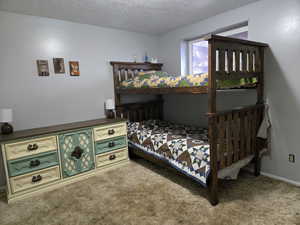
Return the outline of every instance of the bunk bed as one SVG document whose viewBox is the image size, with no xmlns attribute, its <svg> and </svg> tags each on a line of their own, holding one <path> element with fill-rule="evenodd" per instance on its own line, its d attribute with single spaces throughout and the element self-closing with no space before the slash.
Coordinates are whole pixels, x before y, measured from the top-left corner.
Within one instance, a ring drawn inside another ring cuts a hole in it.
<svg viewBox="0 0 300 225">
<path fill-rule="evenodd" d="M 110 62 L 113 67 L 114 86 L 116 109 L 116 117 L 128 118 L 128 135 L 131 153 L 141 156 L 149 160 L 168 165 L 172 168 L 192 178 L 208 188 L 210 203 L 215 206 L 218 202 L 218 175 L 221 171 L 248 160 L 253 160 L 255 167 L 254 173 L 257 177 L 260 173 L 260 151 L 264 143 L 258 142 L 256 135 L 264 114 L 264 50 L 267 44 L 213 35 L 206 37 L 208 44 L 208 67 L 207 82 L 193 84 L 189 86 L 144 86 L 139 88 L 131 86 L 123 86 L 128 81 L 133 82 L 142 72 L 153 71 L 161 71 L 163 64 L 120 62 Z M 204 129 L 176 124 L 163 121 L 163 94 L 208 94 L 208 128 Z M 257 89 L 257 101 L 255 105 L 224 111 L 217 111 L 216 105 L 217 97 L 217 92 L 233 89 Z M 121 96 L 131 94 L 148 94 L 157 95 L 157 100 L 123 104 Z M 241 80 L 241 79 L 256 80 L 250 85 L 230 86 L 230 81 L 225 88 L 220 85 L 220 81 Z"/>
</svg>

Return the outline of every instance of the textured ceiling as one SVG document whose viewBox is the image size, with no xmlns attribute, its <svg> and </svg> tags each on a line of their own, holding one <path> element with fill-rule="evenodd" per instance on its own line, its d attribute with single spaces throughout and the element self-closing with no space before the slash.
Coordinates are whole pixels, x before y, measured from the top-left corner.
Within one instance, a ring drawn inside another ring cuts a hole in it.
<svg viewBox="0 0 300 225">
<path fill-rule="evenodd" d="M 158 34 L 163 33 L 187 24 L 190 24 L 226 11 L 232 9 L 236 8 L 259 0 L 0 0 L 0 10 L 45 17 L 66 20 L 81 23 L 107 27 L 117 28 L 132 31 L 154 34 Z"/>
</svg>

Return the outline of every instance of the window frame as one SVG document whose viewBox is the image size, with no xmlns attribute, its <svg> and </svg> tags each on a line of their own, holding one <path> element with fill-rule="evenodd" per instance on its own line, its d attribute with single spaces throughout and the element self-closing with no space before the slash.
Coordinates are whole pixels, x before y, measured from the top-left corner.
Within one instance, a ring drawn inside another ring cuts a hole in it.
<svg viewBox="0 0 300 225">
<path fill-rule="evenodd" d="M 194 75 L 193 70 L 193 66 L 192 61 L 193 63 L 192 59 L 193 61 L 193 53 L 192 49 L 193 43 L 201 41 L 204 41 L 204 37 L 200 38 L 197 39 L 193 40 L 192 40 L 188 42 L 188 52 L 189 56 L 188 59 L 189 67 L 188 65 L 189 71 L 188 70 L 189 74 Z"/>
<path fill-rule="evenodd" d="M 188 41 L 188 73 L 192 75 L 194 75 L 193 70 L 193 64 L 192 66 L 193 58 L 193 54 L 192 49 L 193 43 L 201 41 L 203 41 L 207 35 L 204 35 L 199 38 L 191 40 Z M 245 32 L 247 32 L 249 33 L 248 25 L 247 25 L 227 30 L 222 32 L 218 32 L 212 33 L 210 34 L 214 34 L 222 36 L 230 36 Z"/>
</svg>

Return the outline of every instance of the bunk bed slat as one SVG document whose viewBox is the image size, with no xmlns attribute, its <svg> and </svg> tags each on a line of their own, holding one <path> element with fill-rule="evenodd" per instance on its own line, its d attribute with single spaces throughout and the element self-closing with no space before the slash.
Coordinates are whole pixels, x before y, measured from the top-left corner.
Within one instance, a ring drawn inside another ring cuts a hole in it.
<svg viewBox="0 0 300 225">
<path fill-rule="evenodd" d="M 238 73 L 240 70 L 240 51 L 239 50 L 235 50 L 235 71 L 233 72 Z"/>
<path fill-rule="evenodd" d="M 230 49 L 227 51 L 227 63 L 228 61 L 227 66 L 227 73 L 229 73 L 233 72 L 233 64 L 234 58 L 233 60 L 234 55 L 233 57 L 234 53 L 234 50 Z"/>
<path fill-rule="evenodd" d="M 246 132 L 246 156 L 250 155 L 251 153 L 251 119 L 249 115 L 250 114 L 248 110 L 246 113 L 246 128 L 245 126 Z"/>
<path fill-rule="evenodd" d="M 258 49 L 256 49 L 255 54 L 255 72 L 261 72 L 261 66 L 260 61 L 261 63 L 260 59 L 261 61 L 260 55 Z"/>
<path fill-rule="evenodd" d="M 248 72 L 252 73 L 253 71 L 253 51 L 250 51 L 249 54 L 249 65 Z"/>
<path fill-rule="evenodd" d="M 218 65 L 219 63 L 218 70 L 219 68 L 218 72 L 220 73 L 224 73 L 225 71 L 225 50 L 223 49 L 217 49 L 219 50 L 218 59 Z"/>
<path fill-rule="evenodd" d="M 232 164 L 232 159 L 233 149 L 232 143 L 233 139 L 232 134 L 232 123 L 233 123 L 232 119 L 232 115 L 230 112 L 227 116 L 226 131 L 226 139 L 227 155 L 226 166 L 228 166 Z"/>
<path fill-rule="evenodd" d="M 258 131 L 259 125 L 257 125 L 257 112 L 258 114 L 257 110 L 254 110 L 253 112 L 254 114 L 252 124 L 253 122 L 253 126 L 252 133 L 253 131 L 252 136 L 253 134 L 252 139 L 252 140 L 256 140 L 257 133 Z M 253 152 L 255 155 L 256 147 L 256 141 L 253 141 Z"/>
<path fill-rule="evenodd" d="M 247 71 L 247 53 L 245 49 L 242 49 L 241 52 L 242 56 L 242 60 L 241 65 L 242 65 L 241 72 L 245 73 L 246 75 Z"/>
<path fill-rule="evenodd" d="M 240 132 L 240 128 L 239 124 L 240 120 L 238 112 L 234 112 L 233 115 L 234 126 L 233 131 L 233 141 L 234 145 L 233 149 L 234 153 L 234 157 L 233 161 L 236 162 L 239 160 L 239 156 L 240 148 L 239 144 L 240 140 L 239 134 Z"/>
<path fill-rule="evenodd" d="M 226 145 L 225 142 L 225 116 L 223 115 L 219 117 L 218 122 L 218 128 L 219 132 L 218 139 L 219 137 L 218 144 L 219 142 L 218 155 L 218 159 L 220 163 L 220 169 L 224 168 L 226 167 L 225 158 Z"/>
<path fill-rule="evenodd" d="M 121 82 L 125 80 L 126 80 L 126 76 L 125 73 L 126 73 L 125 69 L 122 69 L 120 72 Z"/>
</svg>

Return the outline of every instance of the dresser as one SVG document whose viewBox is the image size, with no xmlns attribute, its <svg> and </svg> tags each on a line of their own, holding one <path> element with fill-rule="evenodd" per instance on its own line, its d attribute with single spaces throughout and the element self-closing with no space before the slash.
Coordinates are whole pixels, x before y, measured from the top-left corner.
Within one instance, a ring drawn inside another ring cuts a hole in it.
<svg viewBox="0 0 300 225">
<path fill-rule="evenodd" d="M 0 141 L 6 179 L 7 200 L 10 202 L 36 194 L 57 188 L 67 184 L 82 180 L 100 173 L 114 167 L 121 166 L 128 161 L 127 128 L 125 120 L 119 119 L 100 119 L 41 128 L 19 131 L 9 135 L 0 135 Z"/>
</svg>

